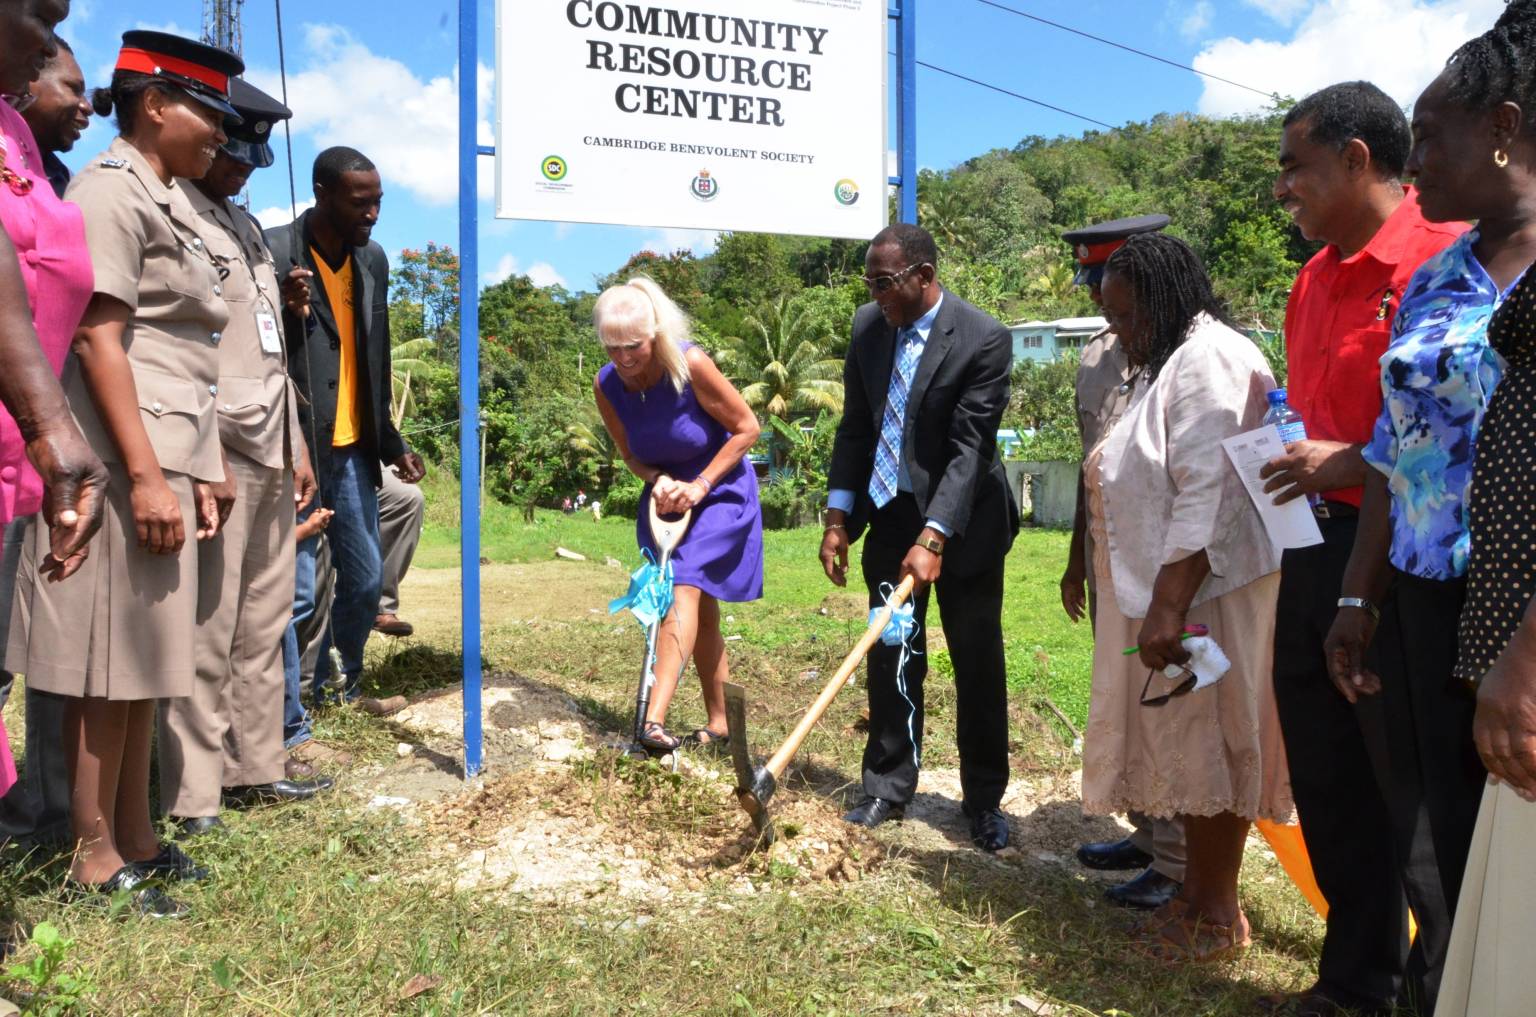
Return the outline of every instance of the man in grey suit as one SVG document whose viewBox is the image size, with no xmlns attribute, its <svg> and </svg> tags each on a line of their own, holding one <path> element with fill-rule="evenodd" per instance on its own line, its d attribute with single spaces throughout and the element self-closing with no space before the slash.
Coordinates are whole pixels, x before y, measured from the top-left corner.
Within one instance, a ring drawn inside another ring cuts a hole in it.
<svg viewBox="0 0 1536 1017">
<path fill-rule="evenodd" d="M 844 818 L 869 828 L 901 815 L 916 790 L 923 733 L 923 685 L 927 670 L 924 624 L 930 587 L 934 587 L 955 673 L 963 809 L 977 847 L 994 852 L 1007 844 L 1009 827 L 999 808 L 1009 773 L 1004 649 L 1001 625 L 1004 561 L 1019 526 L 1019 512 L 997 457 L 996 432 L 1009 396 L 1012 339 L 1000 323 L 937 284 L 938 253 L 932 237 L 919 227 L 901 223 L 880 231 L 867 251 L 865 281 L 874 300 L 857 310 L 844 373 L 845 403 L 830 466 L 827 522 L 819 557 L 832 583 L 845 585 L 849 545 L 866 533 L 861 565 L 872 608 L 883 601 L 881 586 L 915 576 L 916 651 L 900 674 L 900 648 L 878 644 L 868 657 L 870 729 L 863 761 L 863 798 Z"/>
</svg>

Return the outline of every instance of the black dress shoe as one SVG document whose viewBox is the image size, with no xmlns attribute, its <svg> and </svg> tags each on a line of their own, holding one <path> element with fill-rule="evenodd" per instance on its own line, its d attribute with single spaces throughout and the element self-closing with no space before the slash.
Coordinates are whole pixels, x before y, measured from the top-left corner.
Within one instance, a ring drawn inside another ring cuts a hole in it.
<svg viewBox="0 0 1536 1017">
<path fill-rule="evenodd" d="M 1258 998 L 1262 1012 L 1279 1017 L 1389 1017 L 1395 1010 L 1390 1004 L 1348 1004 L 1337 1001 L 1328 995 L 1316 984 L 1308 989 L 1299 992 L 1265 995 Z"/>
<path fill-rule="evenodd" d="M 335 785 L 330 778 L 321 777 L 307 780 L 280 780 L 265 784 L 225 788 L 223 795 L 225 804 L 235 808 L 307 800 Z"/>
<path fill-rule="evenodd" d="M 224 825 L 218 816 L 194 817 L 173 817 L 172 822 L 178 828 L 177 839 L 184 840 L 223 829 Z"/>
<path fill-rule="evenodd" d="M 1181 882 L 1174 880 L 1149 867 L 1141 874 L 1128 882 L 1111 887 L 1105 893 L 1106 898 L 1116 905 L 1137 910 L 1155 910 L 1174 898 L 1183 886 Z"/>
<path fill-rule="evenodd" d="M 150 874 L 174 881 L 201 882 L 207 880 L 210 874 L 208 869 L 199 865 L 173 843 L 162 844 L 160 852 L 151 859 L 133 863 Z"/>
<path fill-rule="evenodd" d="M 1153 856 L 1139 848 L 1129 838 L 1118 841 L 1082 844 L 1077 850 L 1077 858 L 1083 866 L 1096 870 L 1129 870 L 1144 869 L 1153 863 Z"/>
<path fill-rule="evenodd" d="M 904 806 L 878 797 L 867 796 L 843 816 L 844 821 L 856 825 L 873 828 L 890 819 L 901 819 L 904 814 Z"/>
<path fill-rule="evenodd" d="M 79 882 L 72 879 L 66 879 L 66 898 L 82 902 L 106 906 L 117 893 L 128 893 L 130 906 L 142 916 L 152 918 L 177 918 L 185 916 L 190 910 L 187 906 L 169 897 L 154 881 L 154 877 L 137 865 L 130 862 L 116 871 L 108 880 L 94 884 Z"/>
<path fill-rule="evenodd" d="M 969 806 L 963 806 L 963 810 L 970 819 L 970 831 L 972 842 L 980 849 L 987 852 L 996 852 L 1008 845 L 1009 835 L 1009 826 L 1006 818 L 998 808 L 973 811 Z"/>
</svg>

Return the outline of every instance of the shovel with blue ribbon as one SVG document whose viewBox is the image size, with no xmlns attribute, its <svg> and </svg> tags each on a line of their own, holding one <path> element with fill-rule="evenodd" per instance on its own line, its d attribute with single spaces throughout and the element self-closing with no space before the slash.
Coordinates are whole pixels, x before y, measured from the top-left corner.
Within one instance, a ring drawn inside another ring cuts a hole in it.
<svg viewBox="0 0 1536 1017">
<path fill-rule="evenodd" d="M 635 755 L 649 755 L 641 739 L 655 679 L 656 646 L 660 625 L 672 607 L 674 579 L 670 558 L 686 531 L 692 515 L 692 509 L 671 521 L 663 519 L 658 512 L 653 498 L 647 498 L 650 528 L 659 557 L 653 557 L 647 548 L 644 552 L 647 561 L 631 575 L 629 587 L 625 595 L 610 602 L 609 609 L 611 614 L 627 608 L 646 631 L 646 647 L 636 699 L 636 711 L 630 750 Z"/>
<path fill-rule="evenodd" d="M 887 595 L 883 589 L 885 604 L 872 611 L 866 631 L 800 721 L 764 765 L 754 767 L 749 754 L 746 724 L 746 694 L 742 686 L 730 682 L 725 685 L 726 708 L 733 762 L 737 780 L 736 794 L 742 807 L 749 815 L 760 838 L 770 843 L 775 836 L 768 805 L 789 764 L 805 739 L 855 672 L 876 642 L 903 646 L 902 664 L 899 669 L 902 678 L 916 627 L 910 607 L 903 606 L 913 592 L 915 578 L 908 576 Z M 904 680 L 900 690 L 906 696 Z"/>
</svg>

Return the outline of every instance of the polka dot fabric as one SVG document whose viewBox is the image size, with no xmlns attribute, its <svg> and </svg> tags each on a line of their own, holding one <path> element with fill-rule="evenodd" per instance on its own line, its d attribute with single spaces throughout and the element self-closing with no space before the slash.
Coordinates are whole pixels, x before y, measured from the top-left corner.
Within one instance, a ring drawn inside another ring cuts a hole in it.
<svg viewBox="0 0 1536 1017">
<path fill-rule="evenodd" d="M 1489 323 L 1489 342 L 1506 360 L 1506 373 L 1492 397 L 1477 442 L 1469 515 L 1472 548 L 1469 562 L 1467 595 L 1461 619 L 1456 677 L 1476 682 L 1489 670 L 1515 632 L 1536 589 L 1536 272 L 1528 272 Z"/>
</svg>

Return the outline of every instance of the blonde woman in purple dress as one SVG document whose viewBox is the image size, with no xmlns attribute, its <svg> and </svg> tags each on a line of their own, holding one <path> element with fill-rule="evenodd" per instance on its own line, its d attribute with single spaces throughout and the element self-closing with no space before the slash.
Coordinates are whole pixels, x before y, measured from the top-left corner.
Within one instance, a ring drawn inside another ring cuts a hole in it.
<svg viewBox="0 0 1536 1017">
<path fill-rule="evenodd" d="M 674 603 L 658 634 L 654 689 L 640 739 L 648 748 L 668 752 L 682 743 L 665 729 L 666 714 L 682 673 L 691 657 L 699 674 L 708 721 L 689 737 L 700 744 L 723 746 L 728 738 L 723 697 L 729 670 L 720 623 L 720 602 L 744 602 L 762 597 L 764 555 L 756 476 L 743 458 L 761 434 L 757 417 L 704 351 L 688 342 L 688 319 L 654 281 L 642 276 L 603 291 L 595 305 L 593 323 L 610 359 L 594 380 L 595 403 L 628 468 L 646 484 L 640 504 L 652 497 L 663 516 L 693 509 L 690 527 L 671 557 L 674 574 Z M 639 546 L 656 553 L 646 510 L 636 513 Z"/>
</svg>

